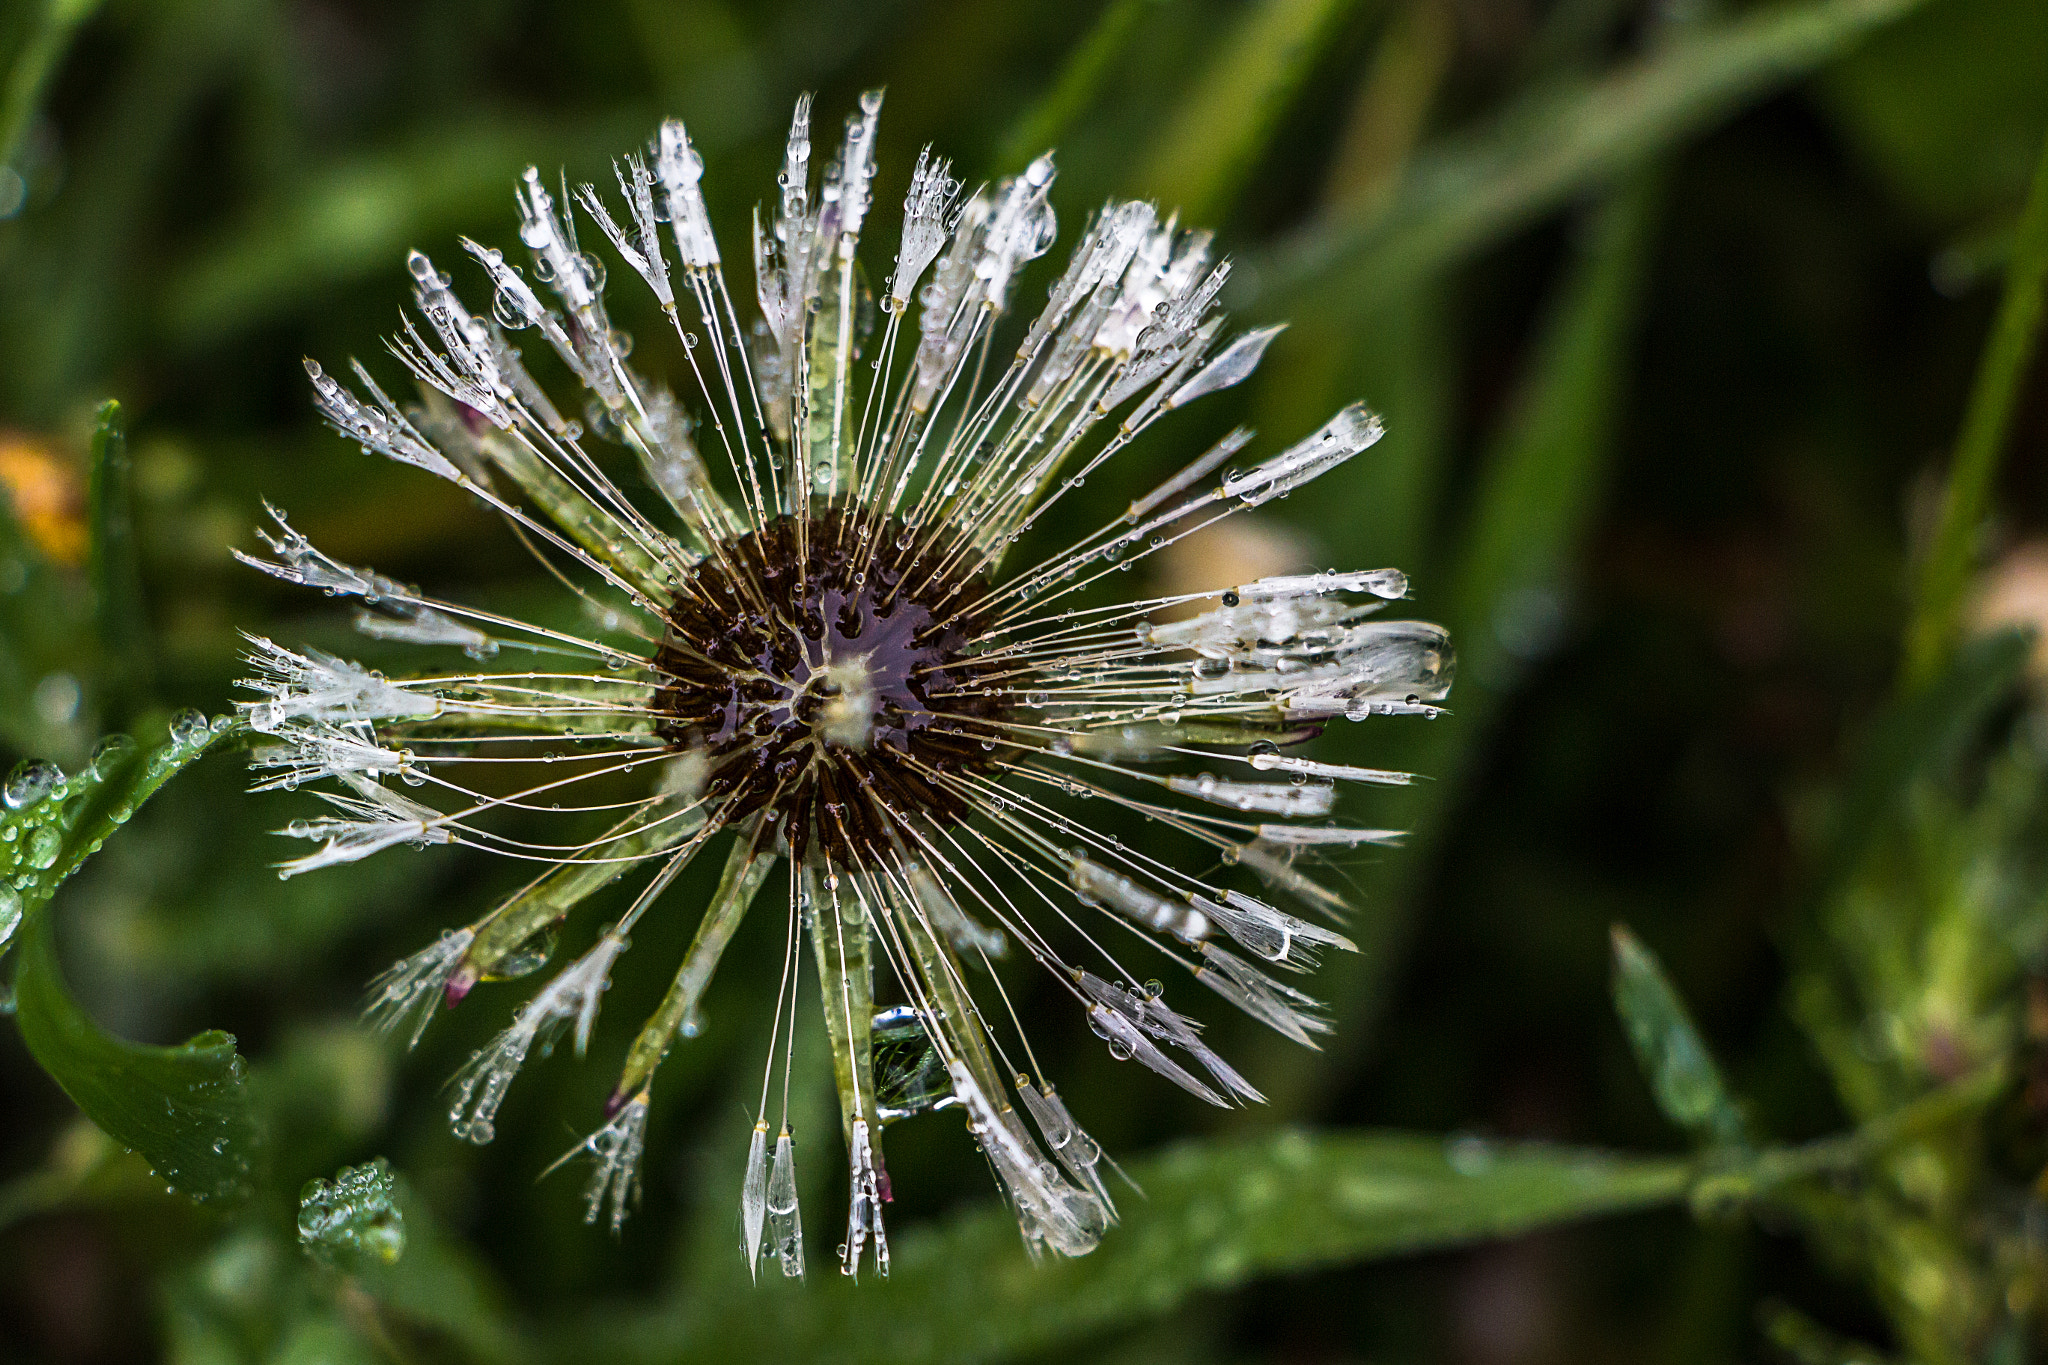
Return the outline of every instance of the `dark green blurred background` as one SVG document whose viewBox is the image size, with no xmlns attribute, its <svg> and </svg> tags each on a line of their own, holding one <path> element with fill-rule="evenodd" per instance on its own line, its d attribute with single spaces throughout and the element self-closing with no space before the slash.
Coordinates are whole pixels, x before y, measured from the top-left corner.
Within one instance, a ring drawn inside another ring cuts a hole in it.
<svg viewBox="0 0 2048 1365">
<path fill-rule="evenodd" d="M 1803 831 L 1896 669 L 1910 552 L 1925 533 L 2048 112 L 2048 5 L 2039 0 L 1807 1 L 1821 35 L 1699 57 L 1699 37 L 1756 32 L 1772 13 L 1691 0 L 1156 0 L 1056 3 L 391 0 L 3 0 L 0 45 L 17 145 L 0 174 L 0 477 L 50 565 L 0 564 L 0 595 L 41 594 L 0 633 L 0 769 L 28 754 L 76 766 L 98 736 L 170 706 L 227 707 L 241 630 L 391 662 L 322 599 L 288 593 L 231 563 L 269 497 L 329 552 L 460 599 L 544 611 L 551 591 L 503 528 L 444 485 L 361 455 L 315 422 L 300 358 L 381 360 L 407 294 L 406 248 L 454 260 L 457 233 L 510 245 L 513 177 L 529 162 L 588 179 L 675 114 L 707 154 L 706 191 L 734 262 L 751 205 L 769 194 L 792 99 L 812 89 L 828 129 L 864 88 L 887 86 L 871 269 L 886 259 L 915 149 L 930 141 L 978 177 L 1058 143 L 1062 243 L 1019 293 L 1034 299 L 1088 209 L 1110 195 L 1149 194 L 1219 228 L 1242 322 L 1297 318 L 1253 383 L 1159 428 L 1088 495 L 1109 514 L 1239 419 L 1289 441 L 1356 396 L 1387 413 L 1390 438 L 1268 519 L 1260 546 L 1315 566 L 1399 564 L 1415 579 L 1413 609 L 1458 630 L 1464 669 L 1447 719 L 1349 726 L 1325 754 L 1432 774 L 1369 809 L 1418 837 L 1352 868 L 1366 954 L 1328 974 L 1340 1035 L 1311 1059 L 1210 1010 L 1215 1035 L 1275 1104 L 1227 1116 L 1114 1064 L 1065 1010 L 1032 1028 L 1077 1115 L 1118 1155 L 1183 1136 L 1289 1122 L 1539 1137 L 1640 1150 L 1674 1149 L 1607 1004 L 1608 925 L 1624 920 L 1658 951 L 1769 1132 L 1801 1138 L 1842 1122 L 1784 1007 L 1781 950 Z M 535 1175 L 594 1122 L 611 1064 L 558 1058 L 523 1075 L 487 1149 L 448 1137 L 439 1085 L 511 1006 L 483 991 L 406 1058 L 352 1026 L 361 984 L 519 876 L 461 853 L 405 853 L 280 884 L 270 870 L 293 799 L 249 797 L 238 759 L 218 756 L 176 781 L 58 900 L 68 972 L 100 1021 L 141 1041 L 229 1028 L 292 1117 L 274 1155 L 281 1187 L 384 1153 L 531 1323 L 577 1323 L 667 1292 L 723 1230 L 779 945 L 765 915 L 743 932 L 711 999 L 711 1029 L 664 1069 L 640 1211 L 617 1242 L 582 1225 L 578 1177 Z M 1700 1224 L 1674 1211 L 1449 1254 L 1263 1281 L 1061 1350 L 1061 1359 L 1555 1362 L 1765 1359 L 1754 1306 L 1784 1296 L 1844 1331 L 1882 1337 L 1874 1305 L 1767 1226 Z M 116 1189 L 0 1225 L 0 1361 L 154 1359 L 240 1272 L 174 1202 Z M 127 412 L 150 636 L 124 655 L 71 617 L 91 409 L 112 396 Z M 2048 389 L 2037 360 L 2021 404 L 1986 555 L 2004 612 L 2047 619 Z M 69 1102 L 0 1028 L 0 1181 L 95 1161 Z M 995 1194 L 958 1124 L 925 1118 L 890 1131 L 896 1229 Z M 659 992 L 708 889 L 702 876 L 673 892 L 619 972 L 596 1051 L 609 1060 Z M 612 306 L 663 367 L 652 311 L 616 266 Z M 809 1212 L 816 1263 L 837 1217 L 825 1136 Z"/>
</svg>

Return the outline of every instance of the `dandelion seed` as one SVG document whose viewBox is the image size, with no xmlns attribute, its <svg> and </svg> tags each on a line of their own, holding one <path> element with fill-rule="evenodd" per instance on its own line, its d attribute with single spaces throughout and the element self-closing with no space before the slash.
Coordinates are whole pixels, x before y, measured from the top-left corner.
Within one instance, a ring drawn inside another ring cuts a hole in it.
<svg viewBox="0 0 2048 1365">
<path fill-rule="evenodd" d="M 372 981 L 363 1011 L 366 1019 L 380 1029 L 405 1035 L 408 1047 L 416 1046 L 442 999 L 447 983 L 475 939 L 472 930 L 447 930 L 435 943 L 406 959 L 401 960 Z"/>
<path fill-rule="evenodd" d="M 704 990 L 773 870 L 787 865 L 787 920 L 768 1059 L 740 1192 L 743 1254 L 801 1276 L 805 1260 L 787 1097 L 799 1000 L 822 1000 L 852 1191 L 841 1268 L 887 1270 L 885 1124 L 950 1109 L 966 1120 L 1033 1254 L 1085 1255 L 1115 1221 L 1098 1146 L 1075 1122 L 1004 1011 L 979 1001 L 1004 953 L 1049 971 L 1112 1051 L 1215 1105 L 1262 1098 L 1152 982 L 1105 953 L 1085 905 L 1264 1024 L 1304 1044 L 1328 1027 L 1313 999 L 1263 970 L 1303 971 L 1350 941 L 1292 911 L 1338 917 L 1345 901 L 1311 872 L 1314 859 L 1399 836 L 1325 821 L 1349 784 L 1401 785 L 1409 776 L 1293 752 L 1336 721 L 1439 713 L 1455 667 L 1441 627 L 1381 617 L 1410 587 L 1398 569 L 1338 570 L 1265 578 L 1200 602 L 1192 618 L 1155 621 L 1161 601 L 1118 601 L 1102 581 L 1216 519 L 1290 494 L 1378 441 L 1380 419 L 1356 404 L 1295 445 L 1233 466 L 1254 436 L 1236 429 L 1101 529 L 1036 565 L 1009 560 L 1025 531 L 1059 526 L 1063 499 L 1168 412 L 1247 379 L 1279 329 L 1228 334 L 1216 301 L 1230 270 L 1209 238 L 1147 202 L 1111 202 L 1090 218 L 1035 319 L 1006 320 L 1024 270 L 1056 237 L 1053 158 L 964 196 L 950 163 L 926 151 L 913 173 L 880 320 L 868 331 L 858 248 L 869 214 L 882 98 L 867 95 L 814 175 L 810 100 L 798 102 L 776 182 L 752 225 L 758 317 L 741 315 L 709 220 L 703 155 L 677 121 L 613 167 L 619 201 L 527 171 L 513 188 L 524 259 L 469 241 L 460 268 L 490 295 L 476 311 L 427 255 L 408 257 L 417 314 L 389 344 L 420 392 L 402 408 L 358 365 L 352 387 L 308 361 L 317 410 L 356 445 L 454 482 L 508 521 L 580 593 L 583 627 L 536 624 L 464 607 L 324 554 L 276 513 L 253 568 L 351 602 L 371 638 L 469 655 L 411 678 L 253 638 L 246 700 L 261 787 L 320 786 L 333 811 L 286 830 L 320 846 L 281 868 L 289 876 L 403 845 L 446 842 L 534 865 L 533 880 L 376 980 L 366 1013 L 416 1040 L 438 1006 L 541 970 L 597 890 L 623 880 L 627 908 L 589 949 L 534 990 L 452 1081 L 448 1116 L 459 1137 L 486 1143 L 516 1074 L 565 1036 L 586 1052 L 612 970 L 641 917 L 679 912 L 696 921 L 669 992 L 632 1041 L 602 1124 L 573 1151 L 595 1161 L 586 1210 L 616 1227 L 634 1201 L 651 1082 L 674 1045 L 705 1030 Z M 653 294 L 683 361 L 667 383 L 640 374 L 608 314 L 602 252 Z M 1084 799 L 1116 802 L 1205 846 L 1210 875 L 1126 847 L 1073 809 Z M 726 865 L 702 913 L 668 894 L 685 867 L 715 847 Z M 550 396 L 510 338 L 541 337 L 582 393 Z M 769 1142 L 778 1075 L 785 1114 Z"/>
<path fill-rule="evenodd" d="M 794 1139 L 786 1127 L 778 1135 L 765 1192 L 765 1216 L 767 1244 L 786 1278 L 801 1278 L 804 1274 L 804 1253 L 798 1192 L 795 1178 Z"/>
<path fill-rule="evenodd" d="M 756 1123 L 752 1133 L 743 1182 L 742 1205 L 743 1249 L 751 1278 L 757 1276 L 767 1209 L 767 1190 L 769 1175 L 767 1149 L 768 1126 L 765 1121 Z"/>
<path fill-rule="evenodd" d="M 595 1224 L 607 1211 L 610 1230 L 617 1235 L 631 1205 L 637 1202 L 640 1188 L 638 1169 L 644 1150 L 649 1101 L 644 1092 L 626 1103 L 603 1127 L 592 1133 L 555 1163 L 556 1167 L 580 1155 L 588 1154 L 595 1165 L 585 1191 L 585 1222 Z"/>
</svg>

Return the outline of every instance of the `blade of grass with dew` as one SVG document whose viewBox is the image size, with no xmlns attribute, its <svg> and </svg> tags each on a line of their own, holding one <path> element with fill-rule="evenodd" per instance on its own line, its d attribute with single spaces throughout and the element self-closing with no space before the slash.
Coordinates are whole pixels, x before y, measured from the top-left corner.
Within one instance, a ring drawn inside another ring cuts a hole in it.
<svg viewBox="0 0 2048 1365">
<path fill-rule="evenodd" d="M 1210 64 L 1161 124 L 1159 138 L 1136 182 L 1138 195 L 1180 210 L 1190 222 L 1212 224 L 1222 219 L 1247 175 L 1270 140 L 1289 103 L 1352 10 L 1355 0 L 1260 0 L 1217 45 Z"/>
<path fill-rule="evenodd" d="M 2013 242 L 2000 304 L 1971 389 L 1942 503 L 1941 520 L 1921 570 L 1906 635 L 1902 686 L 1909 690 L 1924 686 L 1940 672 L 1956 645 L 1980 525 L 1987 510 L 2015 405 L 2034 353 L 2048 287 L 2048 142 L 2044 142 Z"/>
<path fill-rule="evenodd" d="M 1003 141 L 994 166 L 998 174 L 1017 174 L 1036 156 L 1058 143 L 1077 117 L 1094 101 L 1120 58 L 1141 29 L 1146 14 L 1169 0 L 1110 0 L 1091 29 L 1071 51 L 1050 89 L 1019 118 Z"/>
<path fill-rule="evenodd" d="M 1326 212 L 1257 258 L 1234 278 L 1236 306 L 1270 296 L 1298 307 L 1354 309 L 1361 299 L 1463 258 L 1567 202 L 1572 196 L 1657 152 L 1697 135 L 1747 104 L 1804 76 L 1927 0 L 1815 0 L 1811 3 L 1767 9 L 1693 33 L 1605 75 L 1530 94 L 1470 132 L 1451 136 L 1418 156 L 1384 211 Z"/>
<path fill-rule="evenodd" d="M 1268 1275 L 1475 1243 L 1582 1219 L 1667 1205 L 1682 1198 L 1690 1181 L 1690 1163 L 1551 1147 L 1388 1133 L 1285 1133 L 1244 1141 L 1182 1145 L 1131 1168 L 1146 1197 L 1129 1201 L 1124 1222 L 1088 1257 L 1035 1264 L 1028 1260 L 1007 1209 L 987 1208 L 900 1236 L 888 1280 L 813 1283 L 801 1294 L 711 1294 L 642 1318 L 611 1311 L 578 1326 L 563 1343 L 615 1362 L 734 1359 L 754 1355 L 895 1365 L 993 1360 L 1049 1350 L 1089 1334 L 1161 1316 L 1198 1291 L 1224 1289 Z"/>
</svg>

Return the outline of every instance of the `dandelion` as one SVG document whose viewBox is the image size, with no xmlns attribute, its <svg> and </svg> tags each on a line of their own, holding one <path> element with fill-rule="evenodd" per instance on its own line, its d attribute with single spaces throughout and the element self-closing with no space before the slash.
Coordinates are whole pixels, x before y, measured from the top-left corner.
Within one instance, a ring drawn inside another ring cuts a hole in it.
<svg viewBox="0 0 2048 1365">
<path fill-rule="evenodd" d="M 426 255 L 409 258 L 419 316 L 390 345 L 422 396 L 402 407 L 356 365 L 360 393 L 308 362 L 320 412 L 351 441 L 457 485 L 503 517 L 580 599 L 585 626 L 541 626 L 445 601 L 321 553 L 277 514 L 260 570 L 353 601 L 370 637 L 449 651 L 447 666 L 401 677 L 255 639 L 247 707 L 266 787 L 339 781 L 338 814 L 291 827 L 320 846 L 281 868 L 289 876 L 404 844 L 451 843 L 534 864 L 532 882 L 378 979 L 369 1012 L 415 1041 L 437 1006 L 547 966 L 566 922 L 600 887 L 632 879 L 624 913 L 523 1005 L 455 1079 L 449 1117 L 458 1134 L 482 1143 L 520 1068 L 566 1034 L 585 1052 L 615 963 L 644 915 L 673 912 L 663 894 L 686 865 L 723 842 L 725 869 L 663 1000 L 632 1041 L 602 1124 L 572 1152 L 595 1160 L 588 1212 L 617 1226 L 634 1198 L 656 1073 L 675 1041 L 700 1032 L 705 987 L 765 882 L 784 864 L 789 888 L 773 1026 L 740 1199 L 747 1263 L 801 1275 L 804 1249 L 787 1096 L 800 981 L 814 973 L 831 1051 L 852 1197 L 840 1266 L 887 1272 L 885 1127 L 941 1106 L 964 1116 L 1034 1252 L 1084 1255 L 1116 1219 L 1101 1153 L 1039 1068 L 994 961 L 1043 967 L 1112 1050 L 1214 1105 L 1261 1098 L 1151 979 L 1163 958 L 1259 1021 L 1308 1046 L 1328 1027 L 1312 997 L 1281 979 L 1353 944 L 1327 923 L 1345 907 L 1312 870 L 1325 852 L 1393 842 L 1398 833 L 1329 823 L 1342 787 L 1407 782 L 1406 773 L 1317 761 L 1292 752 L 1334 720 L 1437 713 L 1453 663 L 1440 627 L 1379 616 L 1409 585 L 1393 568 L 1269 577 L 1219 594 L 1132 599 L 1112 590 L 1133 565 L 1235 512 L 1285 496 L 1370 448 L 1383 428 L 1361 405 L 1264 458 L 1239 459 L 1254 437 L 1242 428 L 1054 556 L 1019 569 L 1010 554 L 1026 533 L 1058 527 L 1074 489 L 1166 414 L 1251 375 L 1277 328 L 1226 336 L 1210 239 L 1141 202 L 1112 202 L 1088 221 L 1043 310 L 1017 333 L 1002 325 L 1022 272 L 1055 238 L 1050 156 L 1013 178 L 969 191 L 929 149 L 918 158 L 877 317 L 856 252 L 869 214 L 880 96 L 866 96 L 833 157 L 814 178 L 809 100 L 797 105 L 778 188 L 751 235 L 757 319 L 744 316 L 704 204 L 702 160 L 680 122 L 616 165 L 619 200 L 526 173 L 517 190 L 525 266 L 498 249 L 464 243 L 492 296 L 474 311 Z M 579 240 L 579 215 L 651 291 L 680 346 L 679 396 L 639 368 L 606 310 L 606 268 Z M 1203 876 L 1108 835 L 1078 807 L 1107 800 L 1207 851 Z M 563 367 L 583 395 L 561 403 L 534 373 Z"/>
</svg>

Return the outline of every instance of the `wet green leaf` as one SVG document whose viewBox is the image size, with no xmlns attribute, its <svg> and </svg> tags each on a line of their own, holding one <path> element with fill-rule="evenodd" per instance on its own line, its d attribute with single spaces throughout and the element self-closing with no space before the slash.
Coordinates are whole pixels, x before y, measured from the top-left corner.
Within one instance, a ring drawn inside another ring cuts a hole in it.
<svg viewBox="0 0 2048 1365">
<path fill-rule="evenodd" d="M 256 1155 L 256 1129 L 243 1083 L 243 1064 L 229 1035 L 209 1031 L 176 1048 L 130 1044 L 102 1031 L 69 995 L 58 966 L 47 903 L 58 887 L 169 778 L 237 728 L 225 718 L 211 724 L 193 711 L 173 718 L 166 741 L 145 755 L 122 737 L 103 743 L 89 769 L 68 777 L 51 765 L 27 763 L 13 771 L 0 795 L 0 918 L 19 923 L 22 948 L 16 983 L 16 1020 L 29 1051 L 90 1119 L 117 1141 L 140 1152 L 168 1183 L 206 1203 L 245 1196 Z"/>
<path fill-rule="evenodd" d="M 172 1189 L 204 1203 L 231 1203 L 249 1195 L 260 1142 L 245 1083 L 245 1068 L 231 1035 L 209 1030 L 174 1048 L 131 1044 L 102 1031 L 69 995 L 57 962 L 50 916 L 32 916 L 24 930 L 16 986 L 16 1020 L 29 1051 L 91 1120 L 116 1141 L 139 1152 Z"/>
<path fill-rule="evenodd" d="M 238 724 L 225 715 L 210 722 L 197 711 L 184 711 L 170 718 L 167 739 L 144 755 L 127 736 L 117 735 L 102 741 L 89 765 L 70 776 L 48 762 L 28 760 L 15 767 L 0 790 L 0 901 L 1 919 L 12 895 L 17 913 L 29 916 L 172 776 L 218 743 L 241 733 Z"/>
<path fill-rule="evenodd" d="M 301 1190 L 297 1229 L 302 1250 L 321 1263 L 346 1267 L 366 1263 L 395 1264 L 403 1254 L 406 1239 L 403 1215 L 398 1205 L 397 1182 L 386 1159 L 380 1156 L 363 1165 L 340 1169 L 332 1181 L 315 1177 Z"/>
<path fill-rule="evenodd" d="M 893 1270 L 886 1283 L 814 1282 L 800 1294 L 712 1296 L 689 1309 L 632 1320 L 609 1314 L 575 1333 L 578 1348 L 618 1362 L 762 1357 L 860 1362 L 974 1361 L 1044 1350 L 1108 1328 L 1160 1316 L 1197 1291 L 1238 1285 L 1265 1275 L 1471 1243 L 1597 1215 L 1669 1204 L 1683 1196 L 1688 1164 L 1542 1146 L 1378 1133 L 1315 1135 L 1289 1132 L 1242 1142 L 1185 1145 L 1131 1169 L 1146 1196 L 1125 1201 L 1126 1221 L 1087 1258 L 1031 1263 L 1008 1211 L 992 1205 L 936 1229 L 912 1231 L 896 1239 Z"/>
<path fill-rule="evenodd" d="M 1625 1031 L 1662 1111 L 1676 1124 L 1702 1139 L 1723 1145 L 1743 1141 L 1745 1125 L 1742 1113 L 1729 1095 L 1719 1069 L 1700 1036 L 1684 1004 L 1655 957 L 1629 930 L 1616 924 L 1612 931 L 1614 963 L 1613 994 Z"/>
</svg>

